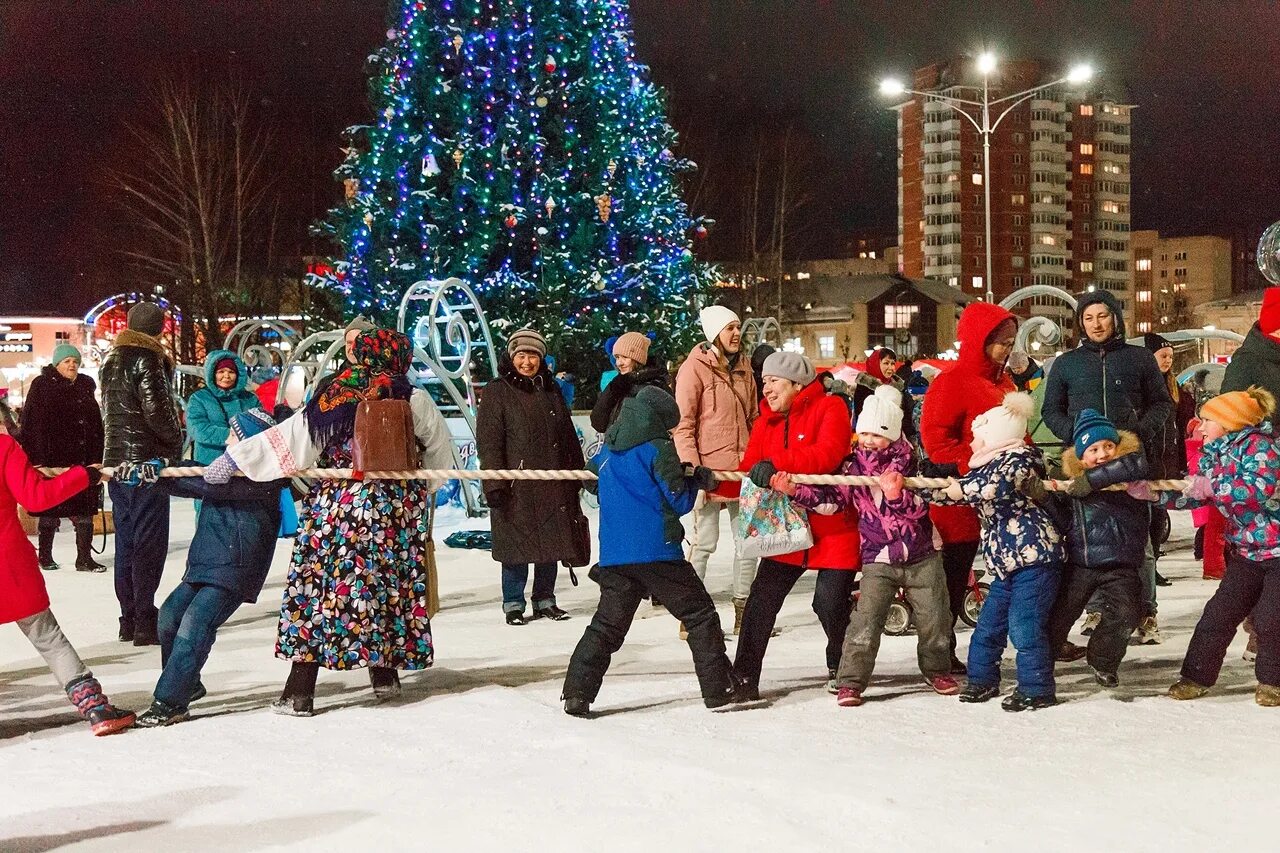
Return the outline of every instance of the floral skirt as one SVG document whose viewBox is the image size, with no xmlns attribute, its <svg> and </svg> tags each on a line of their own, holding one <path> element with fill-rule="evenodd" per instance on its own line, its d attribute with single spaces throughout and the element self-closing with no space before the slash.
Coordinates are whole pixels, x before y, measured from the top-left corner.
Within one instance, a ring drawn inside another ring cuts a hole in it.
<svg viewBox="0 0 1280 853">
<path fill-rule="evenodd" d="M 276 651 L 276 656 L 295 662 L 318 662 L 327 669 L 343 670 L 374 666 L 411 670 L 425 669 L 433 663 L 433 648 L 428 609 L 428 574 L 427 565 L 429 489 L 404 481 L 321 481 L 314 483 L 305 502 L 283 598 Z"/>
</svg>

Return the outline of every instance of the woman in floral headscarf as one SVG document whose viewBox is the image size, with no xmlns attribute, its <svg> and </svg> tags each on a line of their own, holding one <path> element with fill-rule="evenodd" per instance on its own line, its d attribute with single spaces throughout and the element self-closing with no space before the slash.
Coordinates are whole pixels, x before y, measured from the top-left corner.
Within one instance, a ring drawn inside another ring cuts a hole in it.
<svg viewBox="0 0 1280 853">
<path fill-rule="evenodd" d="M 427 481 L 354 480 L 316 480 L 306 499 L 283 598 L 276 653 L 293 664 L 282 695 L 272 706 L 277 713 L 310 717 L 318 669 L 347 670 L 368 667 L 375 695 L 385 699 L 399 694 L 398 670 L 422 670 L 432 665 L 433 651 L 428 609 L 427 547 L 432 485 Z M 274 428 L 230 448 L 204 475 L 216 481 L 237 469 L 256 480 L 276 478 L 307 467 L 350 468 L 356 410 L 363 400 L 408 399 L 413 414 L 415 433 L 424 448 L 422 463 L 427 468 L 452 468 L 451 444 L 445 422 L 426 393 L 413 388 L 406 379 L 413 347 L 405 335 L 382 329 L 362 334 L 354 343 L 355 362 L 338 374 L 310 400 L 302 412 Z"/>
</svg>

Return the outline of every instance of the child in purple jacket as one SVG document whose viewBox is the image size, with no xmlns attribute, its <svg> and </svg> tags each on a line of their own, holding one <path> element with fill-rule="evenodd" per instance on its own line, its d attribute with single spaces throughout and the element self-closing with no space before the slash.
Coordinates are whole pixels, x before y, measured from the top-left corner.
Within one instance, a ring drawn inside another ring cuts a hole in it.
<svg viewBox="0 0 1280 853">
<path fill-rule="evenodd" d="M 845 637 L 836 681 L 838 705 L 846 707 L 860 706 L 871 676 L 889 609 L 901 587 L 913 611 L 918 634 L 917 658 L 926 683 L 939 694 L 955 695 L 960 687 L 950 673 L 950 611 L 945 577 L 927 505 L 919 496 L 903 488 L 903 477 L 914 472 L 912 446 L 902 436 L 901 392 L 885 384 L 865 400 L 856 423 L 858 445 L 842 465 L 840 474 L 876 476 L 880 485 L 872 487 L 798 485 L 785 474 L 778 474 L 773 486 L 813 512 L 830 515 L 852 504 L 858 511 L 863 563 L 859 598 Z"/>
</svg>

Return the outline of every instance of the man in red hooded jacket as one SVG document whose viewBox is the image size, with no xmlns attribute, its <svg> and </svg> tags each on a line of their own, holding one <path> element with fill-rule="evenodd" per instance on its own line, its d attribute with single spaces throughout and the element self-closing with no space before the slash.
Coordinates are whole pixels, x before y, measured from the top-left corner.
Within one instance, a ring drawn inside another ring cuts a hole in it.
<svg viewBox="0 0 1280 853">
<path fill-rule="evenodd" d="M 850 508 L 833 515 L 810 514 L 809 519 L 814 544 L 809 549 L 762 560 L 745 607 L 734 667 L 751 694 L 757 694 L 764 655 L 778 614 L 788 594 L 807 569 L 818 571 L 812 606 L 827 636 L 826 659 L 829 681 L 834 681 L 851 612 L 851 598 L 861 561 L 856 512 Z M 755 421 L 740 469 L 749 472 L 754 484 L 766 489 L 777 472 L 808 474 L 834 474 L 851 450 L 851 425 L 847 407 L 840 398 L 826 393 L 808 359 L 797 353 L 775 352 L 766 359 L 762 372 L 765 390 L 759 416 Z"/>
<path fill-rule="evenodd" d="M 934 379 L 925 395 L 920 423 L 922 446 L 932 467 L 926 473 L 935 476 L 957 476 L 967 474 L 972 442 L 971 424 L 975 417 L 1001 404 L 1005 394 L 1017 390 L 1004 365 L 1012 352 L 1017 329 L 1017 317 L 999 305 L 977 302 L 965 307 L 956 329 L 960 345 L 958 360 Z M 953 620 L 952 645 L 952 673 L 964 675 L 965 667 L 955 654 L 954 620 L 962 610 L 969 577 L 978 548 L 980 531 L 976 510 L 966 506 L 931 506 L 930 514 L 943 542 L 942 552 Z"/>
</svg>

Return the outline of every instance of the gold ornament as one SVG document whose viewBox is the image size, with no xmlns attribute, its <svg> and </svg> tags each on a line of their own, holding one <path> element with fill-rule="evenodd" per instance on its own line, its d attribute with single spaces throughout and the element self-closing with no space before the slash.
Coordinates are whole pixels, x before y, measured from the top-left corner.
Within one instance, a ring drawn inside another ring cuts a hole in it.
<svg viewBox="0 0 1280 853">
<path fill-rule="evenodd" d="M 612 205 L 612 200 L 608 192 L 595 197 L 595 201 L 597 205 L 599 216 L 602 222 L 608 222 L 611 213 Z"/>
<path fill-rule="evenodd" d="M 546 108 L 549 102 L 545 96 L 538 96 L 535 101 L 536 106 L 540 108 Z"/>
<path fill-rule="evenodd" d="M 365 212 L 363 219 L 365 226 L 372 226 L 374 219 L 374 215 L 370 212 Z"/>
<path fill-rule="evenodd" d="M 359 180 L 352 178 L 348 178 L 343 181 L 344 186 L 345 198 L 348 200 L 352 200 L 357 196 L 359 184 Z"/>
<path fill-rule="evenodd" d="M 455 149 L 452 155 L 453 162 L 455 163 L 455 167 L 460 168 L 464 157 L 464 152 L 460 149 Z"/>
<path fill-rule="evenodd" d="M 456 54 L 459 54 L 464 42 L 463 38 L 459 35 L 456 35 L 452 38 L 451 42 Z"/>
<path fill-rule="evenodd" d="M 607 165 L 607 171 L 610 178 L 613 178 L 615 174 L 618 167 L 617 160 L 611 159 Z"/>
<path fill-rule="evenodd" d="M 394 109 L 389 106 L 384 110 L 384 117 L 388 120 L 392 119 L 394 115 Z"/>
</svg>

